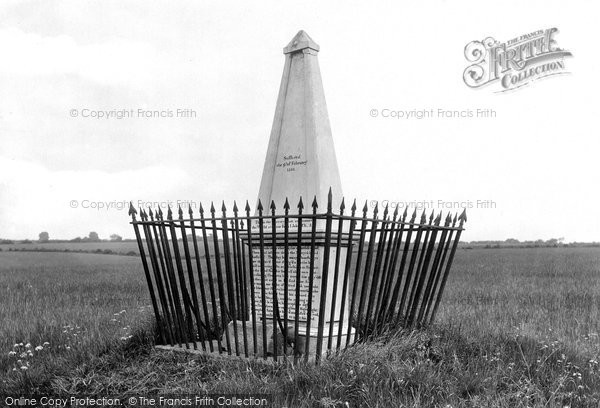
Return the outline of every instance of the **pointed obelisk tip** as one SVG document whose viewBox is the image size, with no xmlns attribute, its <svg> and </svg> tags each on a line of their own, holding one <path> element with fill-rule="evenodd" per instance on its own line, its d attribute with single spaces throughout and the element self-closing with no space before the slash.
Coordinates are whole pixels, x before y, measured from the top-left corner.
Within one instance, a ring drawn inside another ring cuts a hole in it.
<svg viewBox="0 0 600 408">
<path fill-rule="evenodd" d="M 308 48 L 318 52 L 320 49 L 319 45 L 315 43 L 309 35 L 304 31 L 300 30 L 283 50 L 283 54 L 289 54 L 303 50 Z"/>
<path fill-rule="evenodd" d="M 287 197 L 286 197 L 283 209 L 287 211 L 291 208 L 290 207 L 289 202 Z"/>
<path fill-rule="evenodd" d="M 276 209 L 276 206 L 274 200 L 272 200 L 270 205 L 270 209 L 273 211 L 277 210 Z"/>
</svg>

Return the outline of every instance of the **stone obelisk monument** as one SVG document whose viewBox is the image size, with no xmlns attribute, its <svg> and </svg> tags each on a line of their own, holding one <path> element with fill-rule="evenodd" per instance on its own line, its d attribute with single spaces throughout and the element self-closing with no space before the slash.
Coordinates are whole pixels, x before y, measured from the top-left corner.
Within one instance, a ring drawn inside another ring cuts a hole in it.
<svg viewBox="0 0 600 408">
<path fill-rule="evenodd" d="M 339 208 L 343 195 L 317 56 L 320 48 L 304 31 L 300 31 L 284 49 L 285 64 L 258 197 L 264 209 L 263 214 L 270 214 L 271 202 L 275 203 L 277 215 L 284 213 L 284 204 L 287 198 L 290 204 L 290 215 L 297 211 L 296 206 L 301 196 L 307 212 L 312 213 L 311 205 L 316 197 L 320 214 L 326 211 L 330 188 L 333 197 L 332 204 L 334 209 Z M 309 287 L 309 281 L 311 253 L 308 246 L 302 248 L 300 270 L 302 285 L 300 292 L 299 332 L 305 339 L 308 335 L 313 348 L 316 343 L 319 315 L 319 303 L 321 292 L 324 247 L 321 243 L 315 250 L 313 272 L 315 277 L 313 287 Z M 276 248 L 278 308 L 281 317 L 291 324 L 295 321 L 295 309 L 290 307 L 287 316 L 283 316 L 281 301 L 286 284 L 290 294 L 290 305 L 295 303 L 297 254 L 295 247 L 290 248 L 288 254 L 289 273 L 287 283 L 284 277 L 284 253 L 283 246 Z M 334 324 L 336 337 L 340 325 L 344 326 L 342 332 L 346 335 L 349 322 L 348 310 L 344 314 L 344 322 L 339 321 L 342 293 L 341 284 L 333 288 L 333 272 L 328 275 L 326 306 L 327 313 L 324 342 L 328 341 L 329 326 Z M 254 271 L 266 270 L 266 315 L 268 323 L 272 322 L 275 306 L 272 295 L 273 251 L 271 247 L 262 248 L 265 258 L 263 266 L 260 260 L 260 247 L 254 246 L 252 250 Z M 337 248 L 331 247 L 328 270 L 334 271 Z M 254 285 L 256 293 L 261 293 L 261 277 L 255 272 Z M 330 319 L 332 296 L 336 292 L 336 310 L 334 320 Z M 340 249 L 340 264 L 344 265 L 348 248 L 347 244 Z M 326 224 L 320 220 L 316 224 L 316 233 L 323 233 Z M 257 295 L 256 310 L 261 319 L 262 299 Z M 310 233 L 310 219 L 303 222 L 303 231 Z M 264 231 L 271 231 L 271 221 L 263 223 Z M 289 225 L 290 231 L 297 231 L 297 225 Z M 258 223 L 254 223 L 252 230 L 257 231 Z M 312 302 L 307 301 L 312 292 Z M 310 314 L 307 304 L 312 304 Z M 278 232 L 284 230 L 277 225 Z"/>
<path fill-rule="evenodd" d="M 307 208 L 315 196 L 320 208 L 326 209 L 328 190 L 332 188 L 333 207 L 338 209 L 342 196 L 341 184 L 318 61 L 319 46 L 304 31 L 300 31 L 283 50 L 286 59 L 281 83 L 258 197 L 266 209 L 274 201 L 281 213 L 286 198 L 290 199 L 290 204 L 293 210 L 301 196 Z"/>
</svg>

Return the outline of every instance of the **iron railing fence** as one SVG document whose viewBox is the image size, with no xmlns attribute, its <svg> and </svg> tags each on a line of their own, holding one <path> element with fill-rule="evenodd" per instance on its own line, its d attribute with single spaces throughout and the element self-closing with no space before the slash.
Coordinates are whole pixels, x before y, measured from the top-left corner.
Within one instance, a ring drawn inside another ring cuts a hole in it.
<svg viewBox="0 0 600 408">
<path fill-rule="evenodd" d="M 326 213 L 319 213 L 316 198 L 306 213 L 301 198 L 293 214 L 287 199 L 279 214 L 274 202 L 266 210 L 259 201 L 255 215 L 247 203 L 241 212 L 235 202 L 229 215 L 224 202 L 219 213 L 212 204 L 207 215 L 201 205 L 196 213 L 189 207 L 186 216 L 180 207 L 176 217 L 168 207 L 166 218 L 161 209 L 140 209 L 139 215 L 131 204 L 130 211 L 158 329 L 158 341 L 163 344 L 214 353 L 249 357 L 303 359 L 318 359 L 329 350 L 338 350 L 381 333 L 394 326 L 419 327 L 433 322 L 444 290 L 466 217 L 465 212 L 455 216 L 422 212 L 419 218 L 416 209 L 409 218 L 406 210 L 400 216 L 397 207 L 391 215 L 386 205 L 381 214 L 377 205 L 369 215 L 367 203 L 360 211 L 354 202 L 347 213 L 343 199 L 338 212 L 333 212 L 330 193 Z"/>
</svg>

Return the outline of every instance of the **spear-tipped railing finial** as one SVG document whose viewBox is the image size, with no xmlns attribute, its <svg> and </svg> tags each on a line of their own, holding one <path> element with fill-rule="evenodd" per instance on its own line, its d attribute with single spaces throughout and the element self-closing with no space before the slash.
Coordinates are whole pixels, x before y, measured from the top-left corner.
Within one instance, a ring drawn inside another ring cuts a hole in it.
<svg viewBox="0 0 600 408">
<path fill-rule="evenodd" d="M 132 218 L 133 221 L 136 221 L 136 216 L 137 212 L 133 205 L 132 201 L 130 201 L 129 211 L 128 213 Z"/>
</svg>

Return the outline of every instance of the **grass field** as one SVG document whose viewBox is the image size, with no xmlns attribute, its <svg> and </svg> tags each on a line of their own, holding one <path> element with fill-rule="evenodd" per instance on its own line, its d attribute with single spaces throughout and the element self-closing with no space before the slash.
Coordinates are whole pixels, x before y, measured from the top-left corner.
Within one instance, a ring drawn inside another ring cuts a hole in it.
<svg viewBox="0 0 600 408">
<path fill-rule="evenodd" d="M 331 406 L 426 406 L 598 406 L 600 402 L 600 248 L 538 248 L 534 249 L 483 249 L 459 250 L 435 326 L 425 331 L 390 333 L 385 341 L 362 344 L 328 359 L 319 367 L 271 367 L 251 362 L 222 362 L 202 357 L 153 351 L 151 331 L 152 313 L 140 261 L 137 257 L 68 253 L 0 252 L 0 312 L 0 388 L 10 392 L 30 392 L 128 395 L 165 392 L 267 392 L 275 395 L 276 405 Z"/>
</svg>

